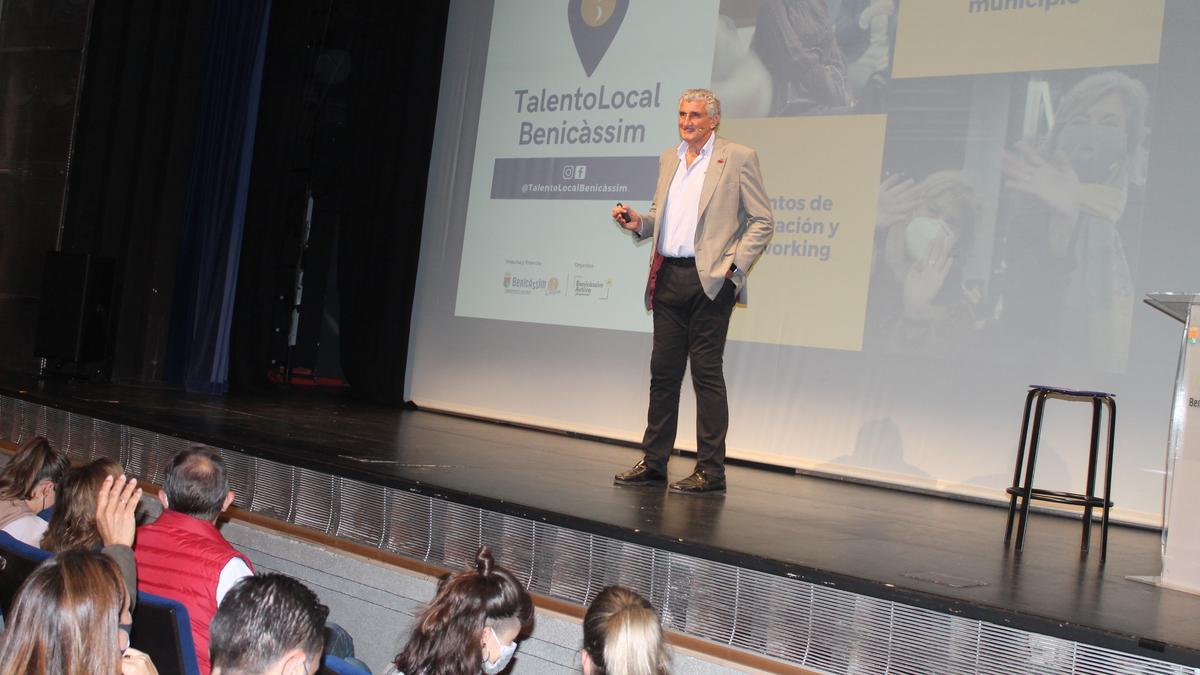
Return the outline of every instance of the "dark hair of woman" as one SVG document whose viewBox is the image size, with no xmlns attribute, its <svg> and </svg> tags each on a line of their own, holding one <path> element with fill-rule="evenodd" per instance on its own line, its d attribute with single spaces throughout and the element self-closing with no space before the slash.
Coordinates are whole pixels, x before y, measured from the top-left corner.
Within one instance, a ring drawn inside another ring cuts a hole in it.
<svg viewBox="0 0 1200 675">
<path fill-rule="evenodd" d="M 56 485 L 61 481 L 69 466 L 69 461 L 65 455 L 54 450 L 46 438 L 37 436 L 23 442 L 0 474 L 0 500 L 27 500 L 31 498 L 34 489 L 41 481 L 46 480 Z"/>
<path fill-rule="evenodd" d="M 101 545 L 101 537 L 96 525 L 97 496 L 105 478 L 109 476 L 120 476 L 123 472 L 120 463 L 108 458 L 99 458 L 88 464 L 70 469 L 59 486 L 56 507 L 46 532 L 41 541 L 41 548 L 53 552 L 77 549 L 97 550 Z"/>
<path fill-rule="evenodd" d="M 478 675 L 483 657 L 481 641 L 485 628 L 497 622 L 515 619 L 524 627 L 528 626 L 533 614 L 532 600 L 523 586 L 511 572 L 496 564 L 489 549 L 485 545 L 477 552 L 474 568 L 445 576 L 440 580 L 435 597 L 421 613 L 406 645 L 394 660 L 396 668 L 407 675 Z"/>
<path fill-rule="evenodd" d="M 5 631 L 0 646 L 0 675 L 26 675 L 32 673 L 60 673 L 64 675 L 116 674 L 121 672 L 121 655 L 118 643 L 119 617 L 123 607 L 125 590 L 117 565 L 108 557 L 93 551 L 69 551 L 49 559 L 34 571 L 20 587 L 6 619 Z"/>
<path fill-rule="evenodd" d="M 665 675 L 668 671 L 668 659 L 659 618 L 652 605 L 638 593 L 622 586 L 610 586 L 601 591 L 590 605 L 583 622 L 585 661 L 584 672 L 593 675 Z"/>
</svg>

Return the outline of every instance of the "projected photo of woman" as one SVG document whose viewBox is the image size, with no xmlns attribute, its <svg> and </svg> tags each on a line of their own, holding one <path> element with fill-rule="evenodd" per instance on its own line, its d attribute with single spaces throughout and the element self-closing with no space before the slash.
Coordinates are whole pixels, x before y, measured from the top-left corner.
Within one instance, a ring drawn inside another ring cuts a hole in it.
<svg viewBox="0 0 1200 675">
<path fill-rule="evenodd" d="M 872 327 L 867 336 L 870 346 L 887 352 L 949 357 L 971 343 L 970 334 L 979 328 L 979 297 L 964 284 L 963 264 L 971 251 L 980 210 L 980 200 L 974 187 L 960 172 L 947 170 L 932 173 L 919 182 L 896 174 L 888 177 L 881 183 L 877 215 L 877 247 L 870 294 Z"/>
<path fill-rule="evenodd" d="M 1005 333 L 1010 339 L 1027 341 L 1029 348 L 1044 354 L 1052 344 L 1055 357 L 1093 369 L 1121 373 L 1127 363 L 1132 312 L 1135 304 L 1130 250 L 1136 251 L 1140 237 L 1141 204 L 1145 177 L 1146 118 L 1149 98 L 1144 84 L 1120 71 L 1104 71 L 1084 77 L 1068 90 L 1056 106 L 1049 134 L 1040 142 L 1017 142 L 1004 156 L 1002 170 L 1011 214 L 1006 238 Z"/>
</svg>

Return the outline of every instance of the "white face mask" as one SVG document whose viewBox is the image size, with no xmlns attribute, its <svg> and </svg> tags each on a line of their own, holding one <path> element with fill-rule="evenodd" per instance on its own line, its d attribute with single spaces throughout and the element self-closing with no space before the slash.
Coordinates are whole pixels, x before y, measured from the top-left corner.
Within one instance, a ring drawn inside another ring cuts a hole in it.
<svg viewBox="0 0 1200 675">
<path fill-rule="evenodd" d="M 928 256 L 930 248 L 935 240 L 941 238 L 948 240 L 953 236 L 950 228 L 943 220 L 929 217 L 919 216 L 912 219 L 906 228 L 905 235 L 906 252 L 910 260 L 919 261 L 925 261 Z"/>
<path fill-rule="evenodd" d="M 508 665 L 514 656 L 517 646 L 515 641 L 506 645 L 500 644 L 498 637 L 495 632 L 490 626 L 485 629 L 490 632 L 500 650 L 498 658 L 494 661 L 489 661 L 485 653 L 481 666 L 481 671 L 487 675 L 496 675 L 504 670 Z"/>
</svg>

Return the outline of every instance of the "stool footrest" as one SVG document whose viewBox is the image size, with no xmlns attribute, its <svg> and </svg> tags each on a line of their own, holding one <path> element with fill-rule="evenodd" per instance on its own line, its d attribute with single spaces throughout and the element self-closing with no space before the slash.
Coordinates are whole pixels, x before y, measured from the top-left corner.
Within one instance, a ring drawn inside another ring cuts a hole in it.
<svg viewBox="0 0 1200 675">
<path fill-rule="evenodd" d="M 1112 501 L 1107 502 L 1101 497 L 1095 496 L 1091 497 L 1078 493 L 1055 491 L 1034 488 L 1031 492 L 1030 499 L 1070 505 L 1104 508 L 1107 504 L 1111 509 Z M 1017 487 L 1010 487 L 1006 489 L 1007 494 L 1024 497 L 1024 489 Z"/>
</svg>

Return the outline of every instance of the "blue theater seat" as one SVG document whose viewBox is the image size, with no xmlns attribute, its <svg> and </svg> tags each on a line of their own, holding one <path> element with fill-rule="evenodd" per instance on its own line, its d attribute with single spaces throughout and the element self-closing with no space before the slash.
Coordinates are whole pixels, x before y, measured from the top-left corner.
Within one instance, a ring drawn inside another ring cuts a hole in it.
<svg viewBox="0 0 1200 675">
<path fill-rule="evenodd" d="M 53 555 L 49 552 L 29 545 L 0 530 L 0 614 L 7 614 L 16 592 L 25 580 L 41 562 Z"/>
<path fill-rule="evenodd" d="M 185 606 L 175 600 L 144 592 L 139 590 L 137 606 L 133 614 L 131 646 L 149 655 L 160 675 L 196 675 L 200 673 L 187 610 Z"/>
</svg>

